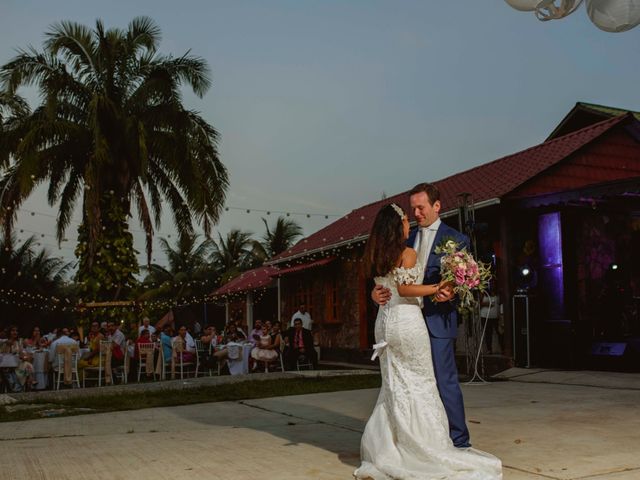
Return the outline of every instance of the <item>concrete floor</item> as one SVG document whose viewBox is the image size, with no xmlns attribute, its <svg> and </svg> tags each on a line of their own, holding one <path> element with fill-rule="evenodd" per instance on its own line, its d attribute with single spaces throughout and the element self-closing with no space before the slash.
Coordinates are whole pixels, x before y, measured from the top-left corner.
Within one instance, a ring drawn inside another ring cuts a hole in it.
<svg viewBox="0 0 640 480">
<path fill-rule="evenodd" d="M 365 422 L 378 394 L 375 389 L 233 402 L 215 403 L 0 424 L 0 479 L 229 479 L 348 479 L 359 462 L 359 441 Z M 491 452 L 503 460 L 505 480 L 579 479 L 600 480 L 640 480 L 640 394 L 638 376 L 624 377 L 613 383 L 607 374 L 591 374 L 585 387 L 585 373 L 580 376 L 581 385 L 566 385 L 566 372 L 537 372 L 537 383 L 518 381 L 518 372 L 512 372 L 513 381 L 463 386 L 469 425 L 475 447 Z"/>
</svg>

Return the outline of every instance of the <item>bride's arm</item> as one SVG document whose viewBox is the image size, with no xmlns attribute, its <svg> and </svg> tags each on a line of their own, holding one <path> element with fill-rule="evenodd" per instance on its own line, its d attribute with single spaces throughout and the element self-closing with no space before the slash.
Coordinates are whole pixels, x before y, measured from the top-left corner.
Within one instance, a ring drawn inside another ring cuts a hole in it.
<svg viewBox="0 0 640 480">
<path fill-rule="evenodd" d="M 398 284 L 397 287 L 399 295 L 403 297 L 421 297 L 433 295 L 438 291 L 439 285 L 437 284 L 432 285 L 416 284 Z M 415 250 L 407 247 L 403 252 L 402 257 L 402 262 L 401 266 L 405 268 L 411 268 L 415 266 L 417 259 L 417 254 Z"/>
</svg>

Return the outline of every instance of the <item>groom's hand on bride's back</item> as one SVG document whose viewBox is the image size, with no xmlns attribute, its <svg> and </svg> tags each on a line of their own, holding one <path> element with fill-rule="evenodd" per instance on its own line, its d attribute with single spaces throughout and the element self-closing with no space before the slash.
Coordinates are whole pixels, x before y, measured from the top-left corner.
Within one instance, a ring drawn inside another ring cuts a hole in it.
<svg viewBox="0 0 640 480">
<path fill-rule="evenodd" d="M 384 305 L 390 300 L 391 296 L 391 291 L 387 288 L 386 288 L 381 285 L 376 285 L 371 293 L 371 297 L 374 302 L 379 305 Z"/>
</svg>

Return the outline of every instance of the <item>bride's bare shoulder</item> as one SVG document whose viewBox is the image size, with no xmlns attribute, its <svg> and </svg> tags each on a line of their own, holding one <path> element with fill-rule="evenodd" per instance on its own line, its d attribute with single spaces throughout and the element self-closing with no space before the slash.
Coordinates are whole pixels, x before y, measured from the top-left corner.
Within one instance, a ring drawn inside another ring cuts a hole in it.
<svg viewBox="0 0 640 480">
<path fill-rule="evenodd" d="M 417 258 L 417 253 L 413 248 L 407 247 L 403 251 L 401 256 L 402 260 L 401 267 L 409 268 L 415 266 Z"/>
</svg>

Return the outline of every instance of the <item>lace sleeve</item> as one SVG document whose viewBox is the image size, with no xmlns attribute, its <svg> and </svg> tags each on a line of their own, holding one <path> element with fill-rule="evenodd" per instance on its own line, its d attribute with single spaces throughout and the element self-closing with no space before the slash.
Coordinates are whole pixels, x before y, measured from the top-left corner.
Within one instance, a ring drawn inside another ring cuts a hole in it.
<svg viewBox="0 0 640 480">
<path fill-rule="evenodd" d="M 410 285 L 416 283 L 416 282 L 420 276 L 421 268 L 417 263 L 414 267 L 407 268 L 403 267 L 398 267 L 393 270 L 393 277 L 394 281 L 401 285 Z"/>
</svg>

